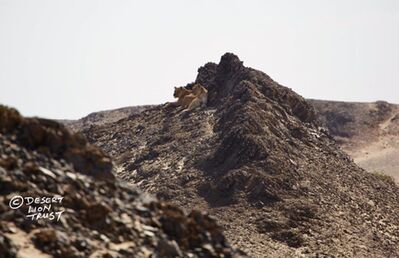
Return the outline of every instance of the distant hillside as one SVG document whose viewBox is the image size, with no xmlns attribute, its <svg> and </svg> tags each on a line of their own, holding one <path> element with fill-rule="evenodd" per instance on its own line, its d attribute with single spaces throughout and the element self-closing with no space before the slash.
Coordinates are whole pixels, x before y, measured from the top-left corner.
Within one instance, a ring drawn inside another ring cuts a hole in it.
<svg viewBox="0 0 399 258">
<path fill-rule="evenodd" d="M 115 109 L 102 111 L 94 112 L 80 119 L 76 120 L 58 120 L 62 123 L 75 132 L 83 131 L 83 129 L 92 125 L 101 125 L 115 122 L 119 120 L 127 117 L 131 115 L 137 114 L 153 106 L 151 105 L 144 105 L 142 106 L 134 106 Z"/>
<path fill-rule="evenodd" d="M 308 100 L 314 105 L 320 116 L 323 123 L 341 146 L 354 160 L 358 165 L 371 172 L 381 172 L 393 176 L 399 183 L 399 105 L 387 103 L 383 101 L 379 101 L 372 103 L 360 103 L 329 101 L 312 100 Z"/>
</svg>

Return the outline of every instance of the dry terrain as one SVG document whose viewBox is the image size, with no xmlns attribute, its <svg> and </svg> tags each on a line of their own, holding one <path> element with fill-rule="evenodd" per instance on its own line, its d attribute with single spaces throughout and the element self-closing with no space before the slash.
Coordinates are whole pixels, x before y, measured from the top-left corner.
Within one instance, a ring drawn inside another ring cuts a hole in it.
<svg viewBox="0 0 399 258">
<path fill-rule="evenodd" d="M 254 257 L 395 257 L 399 256 L 399 188 L 392 182 L 380 176 L 369 173 L 357 166 L 347 154 L 340 149 L 336 142 L 342 143 L 350 138 L 339 127 L 327 126 L 330 132 L 335 130 L 342 135 L 326 132 L 312 105 L 293 91 L 280 85 L 264 73 L 247 67 L 234 54 L 225 54 L 219 64 L 209 63 L 200 68 L 194 83 L 199 83 L 209 90 L 209 106 L 185 113 L 181 108 L 166 104 L 152 107 L 121 119 L 97 125 L 85 126 L 80 129 L 90 142 L 100 147 L 114 159 L 118 177 L 187 210 L 198 209 L 209 211 L 221 223 L 230 242 Z M 385 104 L 377 103 L 375 116 L 378 121 L 385 111 Z M 348 125 L 349 132 L 354 133 L 357 129 Z M 368 124 L 362 124 L 362 128 L 369 128 Z M 381 123 L 394 114 L 390 113 Z"/>
</svg>

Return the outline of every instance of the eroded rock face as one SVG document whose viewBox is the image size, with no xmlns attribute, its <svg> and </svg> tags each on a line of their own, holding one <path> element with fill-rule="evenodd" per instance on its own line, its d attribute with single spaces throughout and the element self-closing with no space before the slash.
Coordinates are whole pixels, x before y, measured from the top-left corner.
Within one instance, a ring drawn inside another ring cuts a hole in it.
<svg viewBox="0 0 399 258">
<path fill-rule="evenodd" d="M 0 132 L 5 135 L 12 135 L 15 139 L 15 144 L 22 146 L 30 151 L 36 151 L 44 155 L 57 159 L 63 159 L 73 165 L 74 169 L 83 173 L 103 179 L 113 179 L 111 158 L 102 151 L 88 144 L 82 135 L 73 135 L 62 125 L 54 121 L 45 119 L 35 118 L 22 118 L 16 110 L 0 106 L 1 115 L 0 120 Z"/>
<path fill-rule="evenodd" d="M 139 191 L 135 186 L 122 183 L 112 176 L 112 165 L 108 156 L 97 147 L 89 144 L 80 136 L 72 134 L 59 124 L 48 120 L 23 118 L 15 110 L 0 106 L 0 257 L 119 257 L 241 257 L 245 256 L 230 247 L 217 223 L 203 212 L 193 211 L 189 215 L 173 205 L 159 201 L 152 197 Z M 15 196 L 29 197 L 62 197 L 61 201 L 51 202 L 50 210 L 38 214 L 49 217 L 28 216 L 37 212 L 29 212 L 31 208 L 39 209 L 44 206 L 40 204 L 27 205 L 29 198 L 20 207 L 12 206 Z"/>
<path fill-rule="evenodd" d="M 204 209 L 215 215 L 223 226 L 229 239 L 254 257 L 327 256 L 394 256 L 398 254 L 399 194 L 398 188 L 357 167 L 345 153 L 340 150 L 325 129 L 320 126 L 313 106 L 293 91 L 276 83 L 264 73 L 244 66 L 235 54 L 228 53 L 223 56 L 219 64 L 208 63 L 199 69 L 196 80 L 187 87 L 199 82 L 207 88 L 209 95 L 209 106 L 188 113 L 169 105 L 155 106 L 136 115 L 106 125 L 89 127 L 83 132 L 91 142 L 96 144 L 115 159 L 119 177 L 129 182 L 133 182 L 164 199 L 170 200 L 183 207 Z M 384 225 L 378 224 L 383 219 Z"/>
</svg>

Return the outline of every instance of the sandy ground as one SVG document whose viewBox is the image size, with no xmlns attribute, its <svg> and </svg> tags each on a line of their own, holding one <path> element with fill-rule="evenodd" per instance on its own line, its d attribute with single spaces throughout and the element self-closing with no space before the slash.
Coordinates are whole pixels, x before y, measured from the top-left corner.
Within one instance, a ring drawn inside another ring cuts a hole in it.
<svg viewBox="0 0 399 258">
<path fill-rule="evenodd" d="M 30 241 L 30 237 L 28 237 L 28 234 L 17 227 L 14 226 L 10 228 L 12 228 L 14 232 L 6 233 L 6 235 L 18 249 L 18 252 L 17 257 L 20 258 L 50 258 L 53 257 L 49 255 L 42 252 L 36 248 L 35 248 L 33 243 Z M 32 235 L 34 232 L 33 230 Z"/>
</svg>

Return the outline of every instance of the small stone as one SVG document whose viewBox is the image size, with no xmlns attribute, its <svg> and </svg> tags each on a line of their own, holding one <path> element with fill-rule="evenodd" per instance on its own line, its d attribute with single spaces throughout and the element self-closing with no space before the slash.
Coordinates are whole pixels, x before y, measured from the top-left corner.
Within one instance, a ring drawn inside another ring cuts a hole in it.
<svg viewBox="0 0 399 258">
<path fill-rule="evenodd" d="M 39 170 L 44 174 L 54 179 L 56 179 L 56 175 L 51 171 L 43 167 L 39 167 Z"/>
<path fill-rule="evenodd" d="M 110 240 L 106 235 L 102 234 L 100 235 L 100 239 L 106 243 L 109 243 L 110 241 Z"/>
<path fill-rule="evenodd" d="M 66 172 L 66 175 L 70 178 L 75 181 L 77 178 L 76 174 L 70 172 Z"/>
</svg>

